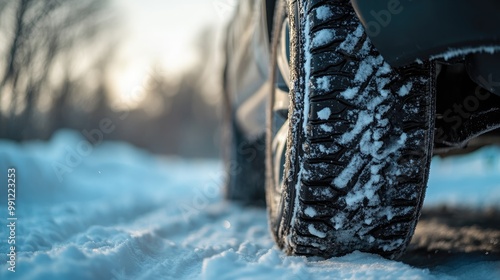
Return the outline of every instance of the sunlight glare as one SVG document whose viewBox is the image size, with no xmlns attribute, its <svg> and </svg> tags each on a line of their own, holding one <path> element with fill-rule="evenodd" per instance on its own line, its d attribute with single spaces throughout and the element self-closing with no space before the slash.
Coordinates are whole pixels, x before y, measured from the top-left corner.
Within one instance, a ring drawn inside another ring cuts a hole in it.
<svg viewBox="0 0 500 280">
<path fill-rule="evenodd" d="M 147 77 L 147 69 L 138 65 L 127 65 L 127 67 L 122 68 L 121 71 L 114 72 L 117 73 L 115 77 L 113 77 L 115 87 L 116 97 L 114 107 L 121 110 L 124 109 L 130 109 L 137 108 L 141 103 L 144 99 L 147 93 L 146 89 Z"/>
</svg>

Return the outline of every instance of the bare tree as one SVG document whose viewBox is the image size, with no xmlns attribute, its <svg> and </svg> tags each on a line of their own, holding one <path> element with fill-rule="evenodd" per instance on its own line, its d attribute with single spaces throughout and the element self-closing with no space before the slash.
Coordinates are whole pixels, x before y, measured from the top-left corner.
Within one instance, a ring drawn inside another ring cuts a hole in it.
<svg viewBox="0 0 500 280">
<path fill-rule="evenodd" d="M 42 97 L 54 100 L 59 98 L 66 100 L 71 86 L 67 83 L 72 81 L 70 72 L 87 62 L 75 55 L 85 47 L 93 46 L 86 50 L 87 60 L 91 60 L 98 55 L 92 54 L 99 49 L 97 37 L 104 32 L 110 21 L 109 12 L 106 8 L 109 1 L 99 0 L 26 0 L 10 1 L 0 0 L 0 11 L 6 11 L 12 14 L 11 21 L 0 25 L 6 39 L 4 53 L 5 60 L 0 63 L 4 68 L 0 70 L 0 100 L 7 100 L 10 104 L 3 104 L 3 115 L 9 120 L 2 123 L 2 135 L 9 138 L 19 140 L 23 138 L 22 127 L 26 132 L 35 116 Z"/>
</svg>

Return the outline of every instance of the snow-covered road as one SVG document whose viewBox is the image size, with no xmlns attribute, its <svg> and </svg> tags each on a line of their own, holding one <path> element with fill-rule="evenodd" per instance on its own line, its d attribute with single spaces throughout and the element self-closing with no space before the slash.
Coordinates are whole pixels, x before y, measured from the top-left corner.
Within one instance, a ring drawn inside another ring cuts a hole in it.
<svg viewBox="0 0 500 280">
<path fill-rule="evenodd" d="M 467 254 L 461 255 L 462 259 L 445 267 L 424 266 L 416 267 L 400 262 L 387 260 L 377 256 L 357 252 L 340 258 L 321 260 L 286 256 L 275 247 L 268 230 L 265 210 L 258 208 L 242 208 L 222 201 L 220 193 L 224 178 L 221 162 L 155 157 L 122 143 L 105 143 L 93 148 L 86 145 L 77 133 L 61 131 L 49 142 L 32 142 L 20 145 L 9 142 L 0 142 L 0 219 L 4 225 L 0 227 L 1 279 L 297 279 L 500 279 L 500 259 L 491 258 L 467 262 Z M 500 148 L 490 147 L 461 158 L 436 159 L 433 163 L 425 207 L 443 204 L 481 208 L 500 205 Z M 15 235 L 16 244 L 15 273 L 8 270 L 9 238 L 7 202 L 7 172 L 8 168 L 16 168 Z"/>
</svg>

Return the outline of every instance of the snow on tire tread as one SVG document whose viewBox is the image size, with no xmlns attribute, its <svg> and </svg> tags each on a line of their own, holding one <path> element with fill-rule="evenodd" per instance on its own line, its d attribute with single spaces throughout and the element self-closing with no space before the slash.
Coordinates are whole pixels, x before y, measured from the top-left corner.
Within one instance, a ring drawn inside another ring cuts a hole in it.
<svg viewBox="0 0 500 280">
<path fill-rule="evenodd" d="M 431 68 L 427 65 L 412 66 L 405 69 L 393 70 L 372 46 L 348 1 L 298 1 L 305 18 L 300 24 L 302 48 L 299 64 L 304 68 L 298 70 L 292 91 L 291 138 L 299 140 L 288 154 L 291 168 L 287 175 L 297 178 L 285 180 L 285 196 L 292 196 L 285 212 L 290 218 L 289 225 L 282 226 L 283 246 L 290 253 L 297 254 L 331 256 L 342 255 L 356 250 L 367 251 L 393 257 L 399 256 L 409 242 L 414 230 L 423 198 L 431 154 L 433 110 Z M 319 57 L 325 63 L 317 62 Z"/>
</svg>

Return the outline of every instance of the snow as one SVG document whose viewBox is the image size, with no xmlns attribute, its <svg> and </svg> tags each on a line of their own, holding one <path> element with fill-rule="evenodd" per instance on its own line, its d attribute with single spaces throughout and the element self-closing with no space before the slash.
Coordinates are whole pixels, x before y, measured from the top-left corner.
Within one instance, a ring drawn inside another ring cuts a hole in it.
<svg viewBox="0 0 500 280">
<path fill-rule="evenodd" d="M 316 83 L 318 84 L 319 88 L 323 90 L 324 91 L 328 91 L 330 88 L 330 81 L 328 77 L 320 77 L 322 78 L 317 78 Z"/>
<path fill-rule="evenodd" d="M 355 87 L 353 88 L 349 88 L 342 92 L 341 91 L 341 96 L 348 100 L 353 99 L 359 91 L 359 87 Z"/>
<path fill-rule="evenodd" d="M 360 23 L 357 27 L 355 31 L 352 33 L 348 34 L 345 41 L 341 43 L 340 48 L 348 53 L 352 53 L 355 47 L 358 43 L 361 37 L 363 36 L 364 32 L 364 28 L 362 24 Z M 365 43 L 362 48 L 361 53 L 366 52 L 370 51 L 369 50 L 368 44 Z"/>
<path fill-rule="evenodd" d="M 308 229 L 309 233 L 320 238 L 324 238 L 326 237 L 326 233 L 322 232 L 315 228 L 313 224 L 309 224 L 308 227 Z"/>
<path fill-rule="evenodd" d="M 353 157 L 349 163 L 347 168 L 343 169 L 343 170 L 340 175 L 333 180 L 333 184 L 337 187 L 341 189 L 345 188 L 349 182 L 354 176 L 359 169 L 364 163 L 363 159 L 359 156 L 357 155 Z"/>
<path fill-rule="evenodd" d="M 378 68 L 384 63 L 383 58 L 383 57 L 379 55 L 380 56 L 374 57 L 370 56 L 365 59 L 361 62 L 359 67 L 356 73 L 354 81 L 358 83 L 361 83 L 366 81 L 370 75 L 372 75 L 373 71 Z"/>
<path fill-rule="evenodd" d="M 312 47 L 316 48 L 319 47 L 326 45 L 331 42 L 333 41 L 335 34 L 335 30 L 333 29 L 324 29 L 315 33 L 312 43 Z"/>
<path fill-rule="evenodd" d="M 0 179 L 6 181 L 6 168 L 16 168 L 17 180 L 17 260 L 15 273 L 9 272 L 5 264 L 8 247 L 5 238 L 6 231 L 2 229 L 0 247 L 2 266 L 0 279 L 425 279 L 485 279 L 492 278 L 500 262 L 457 263 L 448 268 L 426 269 L 412 267 L 401 262 L 387 260 L 375 255 L 357 252 L 343 257 L 326 260 L 287 256 L 276 247 L 269 232 L 265 209 L 240 207 L 223 201 L 220 190 L 226 175 L 219 160 L 191 160 L 153 156 L 124 143 L 104 142 L 93 148 L 92 152 L 72 163 L 71 172 L 64 173 L 62 182 L 58 179 L 52 166 L 56 162 L 66 165 L 69 154 L 84 140 L 78 132 L 61 131 L 48 142 L 31 142 L 20 144 L 1 140 L 0 146 Z M 500 147 L 488 147 L 469 155 L 444 159 L 434 158 L 425 205 L 455 204 L 483 207 L 500 205 Z M 1 194 L 0 209 L 6 209 L 6 195 Z M 312 227 L 310 232 L 321 236 L 326 233 Z M 336 227 L 341 227 L 345 217 L 338 217 Z M 0 218 L 6 222 L 6 211 L 2 210 Z M 316 214 L 314 209 L 308 209 L 310 215 Z M 393 214 L 387 209 L 388 218 Z"/>
<path fill-rule="evenodd" d="M 342 135 L 341 142 L 343 144 L 345 144 L 351 141 L 365 129 L 368 125 L 372 123 L 374 119 L 372 115 L 369 112 L 365 111 L 361 111 L 358 116 L 357 121 L 352 131 L 346 132 L 346 133 Z"/>
<path fill-rule="evenodd" d="M 334 129 L 330 126 L 325 124 L 323 124 L 320 126 L 323 131 L 328 132 L 332 132 L 333 130 Z"/>
<path fill-rule="evenodd" d="M 481 207 L 499 207 L 500 203 L 500 146 L 491 146 L 483 148 L 478 152 L 458 157 L 441 158 L 437 157 L 432 160 L 429 182 L 429 187 L 427 191 L 425 203 L 430 206 L 442 204 L 444 200 L 449 205 L 458 206 Z"/>
<path fill-rule="evenodd" d="M 363 135 L 363 136 L 360 143 L 360 152 L 366 155 L 370 155 L 375 158 L 379 159 L 383 158 L 379 155 L 379 151 L 382 147 L 384 142 L 375 140 L 375 136 L 377 135 L 373 135 L 371 131 L 366 131 Z"/>
<path fill-rule="evenodd" d="M 369 200 L 371 204 L 379 202 L 380 200 L 374 198 L 375 193 L 378 189 L 375 184 L 380 183 L 380 176 L 378 173 L 379 169 L 375 172 L 372 172 L 370 179 L 365 185 L 361 185 L 357 184 L 351 193 L 348 194 L 345 199 L 346 203 L 349 207 L 354 208 L 358 207 L 357 205 L 361 205 L 365 198 Z"/>
<path fill-rule="evenodd" d="M 317 212 L 311 207 L 307 207 L 304 212 L 307 216 L 312 217 L 316 216 L 317 214 Z"/>
<path fill-rule="evenodd" d="M 403 86 L 399 89 L 398 94 L 399 96 L 403 97 L 409 94 L 412 88 L 413 84 L 414 83 L 410 82 L 409 83 Z"/>
<path fill-rule="evenodd" d="M 317 113 L 317 117 L 322 120 L 328 120 L 331 114 L 331 112 L 330 108 L 324 108 L 318 112 Z"/>
<path fill-rule="evenodd" d="M 321 6 L 316 9 L 316 15 L 317 19 L 321 20 L 325 20 L 329 18 L 333 15 L 331 10 L 330 7 L 326 6 Z"/>
<path fill-rule="evenodd" d="M 444 52 L 430 57 L 430 61 L 431 60 L 442 58 L 445 60 L 448 60 L 452 58 L 476 53 L 485 53 L 492 54 L 498 52 L 500 52 L 500 46 L 478 46 L 480 47 L 461 48 L 457 49 L 453 48 L 451 48 Z"/>
<path fill-rule="evenodd" d="M 345 213 L 338 214 L 340 215 L 331 218 L 331 222 L 334 224 L 334 228 L 338 230 L 339 229 L 343 227 L 344 223 L 345 220 L 346 222 L 346 218 L 347 218 Z"/>
</svg>

